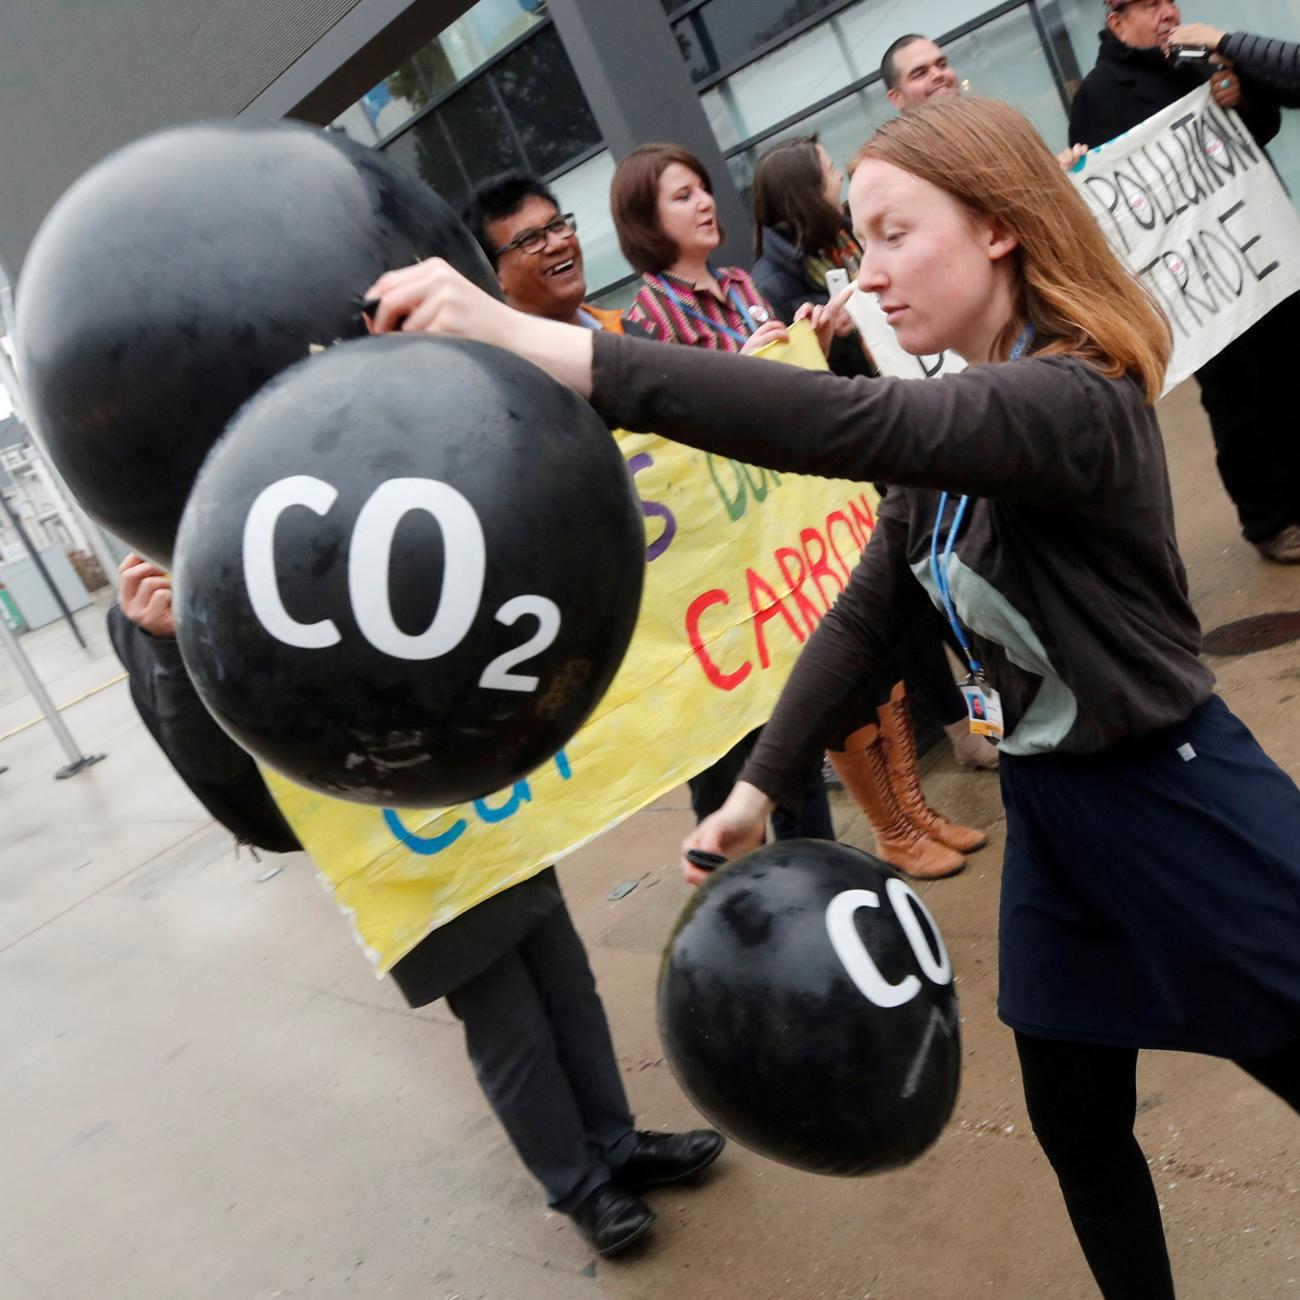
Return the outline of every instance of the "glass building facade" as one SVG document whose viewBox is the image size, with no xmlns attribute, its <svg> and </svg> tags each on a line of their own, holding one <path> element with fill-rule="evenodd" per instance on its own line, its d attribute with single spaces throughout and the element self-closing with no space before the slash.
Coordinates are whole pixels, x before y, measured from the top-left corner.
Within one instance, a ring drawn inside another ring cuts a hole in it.
<svg viewBox="0 0 1300 1300">
<path fill-rule="evenodd" d="M 991 6 L 987 0 L 615 0 L 660 6 L 737 189 L 746 200 L 756 158 L 770 145 L 788 136 L 816 132 L 841 166 L 894 110 L 886 98 L 878 67 L 886 46 L 904 32 L 923 32 L 942 43 L 959 77 L 974 93 L 1008 100 L 1028 115 L 1054 151 L 1067 145 L 1068 104 L 1080 77 L 1093 66 L 1105 11 L 1101 0 L 1013 0 Z M 578 214 L 592 297 L 623 302 L 631 273 L 619 253 L 608 210 L 608 189 L 614 166 L 578 77 L 543 0 L 482 0 L 337 119 L 336 127 L 393 155 L 458 206 L 478 181 L 510 167 L 531 169 L 552 184 L 563 208 Z M 1300 0 L 1203 0 L 1193 16 L 1223 27 L 1300 39 Z M 1292 194 L 1300 192 L 1300 114 L 1288 114 L 1270 153 Z"/>
</svg>

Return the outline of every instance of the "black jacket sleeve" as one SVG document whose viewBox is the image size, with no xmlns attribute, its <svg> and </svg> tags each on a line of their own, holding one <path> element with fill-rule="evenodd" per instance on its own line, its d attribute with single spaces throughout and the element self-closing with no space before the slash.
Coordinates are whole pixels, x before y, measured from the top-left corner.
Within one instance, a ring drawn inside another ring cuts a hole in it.
<svg viewBox="0 0 1300 1300">
<path fill-rule="evenodd" d="M 1266 145 L 1275 138 L 1281 128 L 1281 114 L 1278 98 L 1264 82 L 1242 70 L 1240 76 L 1243 102 L 1237 111 L 1254 139 L 1261 145 Z"/>
<path fill-rule="evenodd" d="M 132 697 L 143 722 L 180 776 L 209 812 L 240 841 L 273 852 L 295 852 L 302 847 L 275 803 L 252 758 L 221 729 L 203 705 L 184 666 L 177 642 L 153 637 L 128 620 L 116 604 L 108 613 L 108 631 L 115 650 L 127 672 Z"/>
<path fill-rule="evenodd" d="M 1229 33 L 1221 43 L 1216 51 L 1232 62 L 1237 68 L 1271 93 L 1283 107 L 1293 108 L 1300 107 L 1300 44 L 1244 33 Z"/>
</svg>

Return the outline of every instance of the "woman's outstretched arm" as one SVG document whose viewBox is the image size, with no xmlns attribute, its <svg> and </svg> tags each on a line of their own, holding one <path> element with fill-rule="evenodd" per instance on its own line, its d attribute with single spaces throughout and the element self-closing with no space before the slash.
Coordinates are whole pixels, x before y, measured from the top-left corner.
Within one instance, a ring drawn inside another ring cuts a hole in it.
<svg viewBox="0 0 1300 1300">
<path fill-rule="evenodd" d="M 961 374 L 929 381 L 847 378 L 704 349 L 666 347 L 521 315 L 477 289 L 439 258 L 384 275 L 369 292 L 380 300 L 373 317 L 375 330 L 433 333 L 479 340 L 518 353 L 588 399 L 611 426 L 647 431 L 752 464 L 827 477 L 935 488 L 1070 509 L 1142 478 L 1138 459 L 1160 453 L 1133 433 L 1143 402 L 1134 384 L 1107 381 L 1080 361 L 1058 357 L 972 367 Z"/>
</svg>

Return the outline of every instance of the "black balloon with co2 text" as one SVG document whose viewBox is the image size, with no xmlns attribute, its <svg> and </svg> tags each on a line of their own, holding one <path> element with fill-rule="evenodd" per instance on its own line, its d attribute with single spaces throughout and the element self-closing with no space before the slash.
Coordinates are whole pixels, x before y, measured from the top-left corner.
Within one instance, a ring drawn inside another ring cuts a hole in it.
<svg viewBox="0 0 1300 1300">
<path fill-rule="evenodd" d="M 262 390 L 235 418 L 194 485 L 176 542 L 176 618 L 182 655 L 202 699 L 223 727 L 253 755 L 303 785 L 353 802 L 402 807 L 446 806 L 504 789 L 561 749 L 601 699 L 623 657 L 637 617 L 644 567 L 645 528 L 628 471 L 614 440 L 590 406 L 526 361 L 482 343 L 388 334 L 340 345 L 293 367 Z"/>
<path fill-rule="evenodd" d="M 938 1137 L 954 1106 L 960 1071 L 959 1019 L 951 963 L 937 928 L 915 891 L 888 864 L 849 846 L 821 840 L 792 840 L 767 845 L 711 876 L 684 910 L 665 951 L 658 986 L 658 1025 L 668 1061 L 685 1092 L 710 1122 L 752 1150 L 794 1167 L 822 1174 L 861 1175 L 897 1167 L 917 1157 Z"/>
</svg>

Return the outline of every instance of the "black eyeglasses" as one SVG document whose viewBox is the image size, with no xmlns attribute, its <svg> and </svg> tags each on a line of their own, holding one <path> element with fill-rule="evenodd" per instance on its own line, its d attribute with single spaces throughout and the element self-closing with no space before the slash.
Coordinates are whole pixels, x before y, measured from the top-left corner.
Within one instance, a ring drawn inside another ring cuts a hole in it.
<svg viewBox="0 0 1300 1300">
<path fill-rule="evenodd" d="M 512 250 L 517 250 L 526 254 L 536 254 L 542 251 L 551 235 L 566 238 L 576 233 L 576 221 L 572 213 L 558 215 L 545 225 L 522 232 L 509 242 L 495 249 L 495 256 L 499 257 Z"/>
</svg>

